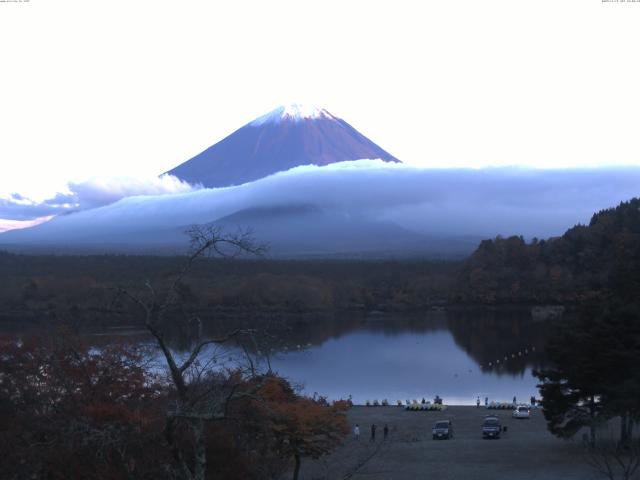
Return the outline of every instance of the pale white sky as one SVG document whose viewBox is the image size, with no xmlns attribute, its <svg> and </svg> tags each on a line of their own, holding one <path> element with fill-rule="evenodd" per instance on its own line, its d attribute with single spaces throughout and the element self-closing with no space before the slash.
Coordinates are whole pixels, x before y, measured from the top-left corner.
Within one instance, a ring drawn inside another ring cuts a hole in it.
<svg viewBox="0 0 640 480">
<path fill-rule="evenodd" d="M 596 0 L 316 1 L 167 1 L 31 0 L 26 3 L 0 3 L 0 193 L 16 192 L 38 198 L 58 190 L 67 181 L 90 177 L 158 174 L 184 161 L 256 117 L 285 102 L 310 102 L 340 116 L 388 151 L 407 163 L 426 166 L 528 165 L 542 167 L 640 164 L 640 3 L 615 3 Z"/>
</svg>

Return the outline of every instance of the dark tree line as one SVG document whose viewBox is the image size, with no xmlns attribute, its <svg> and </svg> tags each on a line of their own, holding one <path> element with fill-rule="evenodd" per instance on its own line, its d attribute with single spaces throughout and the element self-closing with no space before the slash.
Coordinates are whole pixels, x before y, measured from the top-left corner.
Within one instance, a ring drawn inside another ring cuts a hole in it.
<svg viewBox="0 0 640 480">
<path fill-rule="evenodd" d="M 464 265 L 453 293 L 458 301 L 486 303 L 560 303 L 580 304 L 591 301 L 606 299 L 613 295 L 622 298 L 634 298 L 640 288 L 640 199 L 635 198 L 614 208 L 604 210 L 593 215 L 589 225 L 576 225 L 560 237 L 543 240 L 534 239 L 527 243 L 523 237 L 515 236 L 483 241 Z"/>
<path fill-rule="evenodd" d="M 596 428 L 611 418 L 620 417 L 620 443 L 627 443 L 631 437 L 634 423 L 640 421 L 640 335 L 640 308 L 635 304 L 612 302 L 613 303 L 587 306 L 572 318 L 565 320 L 547 347 L 547 354 L 550 367 L 535 373 L 541 381 L 540 390 L 543 398 L 544 414 L 551 432 L 562 437 L 572 437 L 585 426 L 589 429 L 591 445 L 596 442 Z"/>
<path fill-rule="evenodd" d="M 247 257 L 240 259 L 203 258 L 194 265 L 189 277 L 182 282 L 183 293 L 191 296 L 190 308 L 199 308 L 201 313 L 215 311 L 234 315 L 259 312 L 288 313 L 326 312 L 340 310 L 405 310 L 446 303 L 459 263 L 422 260 L 409 261 L 297 260 L 277 260 Z M 182 267 L 184 259 L 176 257 L 112 256 L 81 256 L 19 255 L 0 252 L 0 321 L 36 324 L 55 323 L 64 315 L 82 325 L 113 324 L 114 318 L 108 308 L 111 300 L 110 289 L 122 284 L 134 284 L 145 277 L 163 288 L 170 288 L 170 280 Z M 122 323 L 131 323 L 134 319 L 121 316 Z"/>
<path fill-rule="evenodd" d="M 432 305 L 453 304 L 535 304 L 546 303 L 579 304 L 608 297 L 613 290 L 617 296 L 633 297 L 640 287 L 637 273 L 640 266 L 640 200 L 634 199 L 594 214 L 588 225 L 576 225 L 560 237 L 527 242 L 521 235 L 482 241 L 471 257 L 458 263 L 433 260 L 284 260 L 245 258 L 238 260 L 207 258 L 195 265 L 183 288 L 197 299 L 197 305 L 205 310 L 301 312 L 343 309 L 382 310 L 421 309 Z M 80 321 L 97 321 L 108 299 L 104 288 L 145 277 L 159 283 L 171 272 L 177 273 L 183 264 L 180 257 L 105 255 L 78 256 L 18 255 L 0 252 L 0 319 L 26 321 L 54 320 L 53 312 L 65 311 Z"/>
<path fill-rule="evenodd" d="M 597 213 L 588 227 L 577 227 L 567 232 L 554 248 L 565 260 L 564 265 L 573 272 L 583 273 L 594 282 L 589 286 L 594 292 L 574 312 L 557 325 L 557 329 L 547 347 L 548 367 L 535 373 L 541 382 L 539 388 L 543 398 L 542 403 L 549 430 L 557 436 L 569 439 L 585 428 L 588 432 L 587 462 L 607 478 L 633 478 L 640 465 L 640 442 L 634 432 L 634 427 L 640 420 L 640 306 L 638 298 L 640 283 L 640 200 L 634 199 L 616 208 Z M 598 438 L 599 427 L 619 421 L 619 432 L 615 441 L 607 438 Z"/>
</svg>

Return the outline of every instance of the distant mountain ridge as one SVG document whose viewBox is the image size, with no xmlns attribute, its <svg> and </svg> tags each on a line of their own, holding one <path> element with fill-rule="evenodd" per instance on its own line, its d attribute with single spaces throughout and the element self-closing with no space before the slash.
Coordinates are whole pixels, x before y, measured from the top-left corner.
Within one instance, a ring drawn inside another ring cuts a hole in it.
<svg viewBox="0 0 640 480">
<path fill-rule="evenodd" d="M 302 165 L 327 165 L 338 162 L 363 159 L 380 159 L 387 162 L 400 162 L 399 160 L 367 138 L 346 122 L 325 110 L 306 105 L 293 104 L 280 107 L 254 120 L 189 160 L 166 172 L 192 184 L 200 184 L 206 187 L 223 187 L 242 184 Z"/>
<path fill-rule="evenodd" d="M 227 232 L 248 231 L 261 243 L 268 245 L 268 258 L 403 258 L 422 257 L 450 259 L 466 257 L 475 247 L 482 237 L 427 235 L 407 230 L 391 222 L 386 222 L 338 211 L 327 211 L 314 204 L 289 204 L 246 208 L 221 217 L 211 223 Z M 98 218 L 88 219 L 84 212 L 54 220 L 38 229 L 11 232 L 0 237 L 0 248 L 24 253 L 87 254 L 122 253 L 126 254 L 183 255 L 189 243 L 185 232 L 193 223 L 205 223 L 208 201 L 202 196 L 199 208 L 181 215 L 186 223 L 174 217 L 165 222 L 157 219 L 150 225 L 123 220 L 117 229 L 111 224 L 104 224 Z M 99 217 L 106 218 L 110 213 L 104 212 Z"/>
<path fill-rule="evenodd" d="M 269 245 L 269 254 L 276 256 L 285 256 L 302 258 L 318 256 L 329 257 L 343 256 L 347 258 L 355 258 L 418 257 L 426 253 L 433 258 L 463 258 L 471 252 L 482 238 L 477 237 L 426 235 L 407 230 L 391 222 L 378 221 L 345 212 L 328 211 L 311 204 L 248 208 L 218 219 L 214 223 L 229 231 L 240 229 L 249 229 L 255 236 Z"/>
</svg>

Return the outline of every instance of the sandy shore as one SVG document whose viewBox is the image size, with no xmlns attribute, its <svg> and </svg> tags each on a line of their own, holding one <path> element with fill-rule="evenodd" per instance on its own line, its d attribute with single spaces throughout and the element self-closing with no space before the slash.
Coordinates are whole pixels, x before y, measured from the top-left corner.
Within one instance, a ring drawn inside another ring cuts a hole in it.
<svg viewBox="0 0 640 480">
<path fill-rule="evenodd" d="M 466 406 L 449 407 L 445 412 L 409 412 L 400 407 L 358 407 L 349 410 L 348 418 L 351 425 L 360 424 L 362 434 L 359 442 L 351 436 L 334 453 L 318 461 L 303 460 L 301 478 L 306 480 L 319 479 L 387 480 L 448 479 L 490 480 L 503 479 L 514 480 L 545 479 L 582 480 L 598 478 L 593 470 L 585 463 L 579 439 L 568 441 L 558 439 L 548 433 L 542 412 L 533 410 L 531 420 L 512 420 L 510 411 L 498 411 Z M 482 418 L 489 413 L 496 413 L 508 430 L 500 440 L 483 440 L 481 434 Z M 450 419 L 454 422 L 454 439 L 434 441 L 431 434 L 433 422 L 439 419 Z M 373 422 L 378 426 L 375 443 L 370 441 L 370 427 Z M 386 423 L 390 430 L 388 441 L 382 440 L 382 428 Z"/>
</svg>

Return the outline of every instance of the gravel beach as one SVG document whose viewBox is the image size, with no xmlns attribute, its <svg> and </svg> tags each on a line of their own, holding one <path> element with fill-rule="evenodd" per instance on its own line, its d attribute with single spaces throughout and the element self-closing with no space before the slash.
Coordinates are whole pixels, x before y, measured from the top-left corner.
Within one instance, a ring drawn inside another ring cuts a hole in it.
<svg viewBox="0 0 640 480">
<path fill-rule="evenodd" d="M 556 438 L 548 432 L 542 412 L 534 409 L 530 419 L 512 419 L 510 410 L 488 410 L 483 407 L 453 406 L 442 412 L 406 411 L 401 407 L 372 407 L 354 406 L 347 415 L 352 429 L 357 422 L 362 430 L 358 441 L 351 434 L 342 446 L 329 456 L 317 461 L 306 459 L 302 462 L 301 478 L 306 480 L 319 479 L 385 480 L 448 479 L 493 480 L 501 479 L 518 480 L 547 479 L 582 480 L 599 478 L 585 462 L 580 439 L 568 441 Z M 495 413 L 508 429 L 499 440 L 482 440 L 481 427 L 484 415 Z M 431 429 L 433 422 L 440 419 L 451 419 L 454 427 L 454 438 L 450 440 L 432 440 Z M 374 443 L 370 441 L 370 429 L 372 422 L 378 426 Z M 383 428 L 386 423 L 389 428 L 389 438 L 383 441 Z"/>
</svg>

